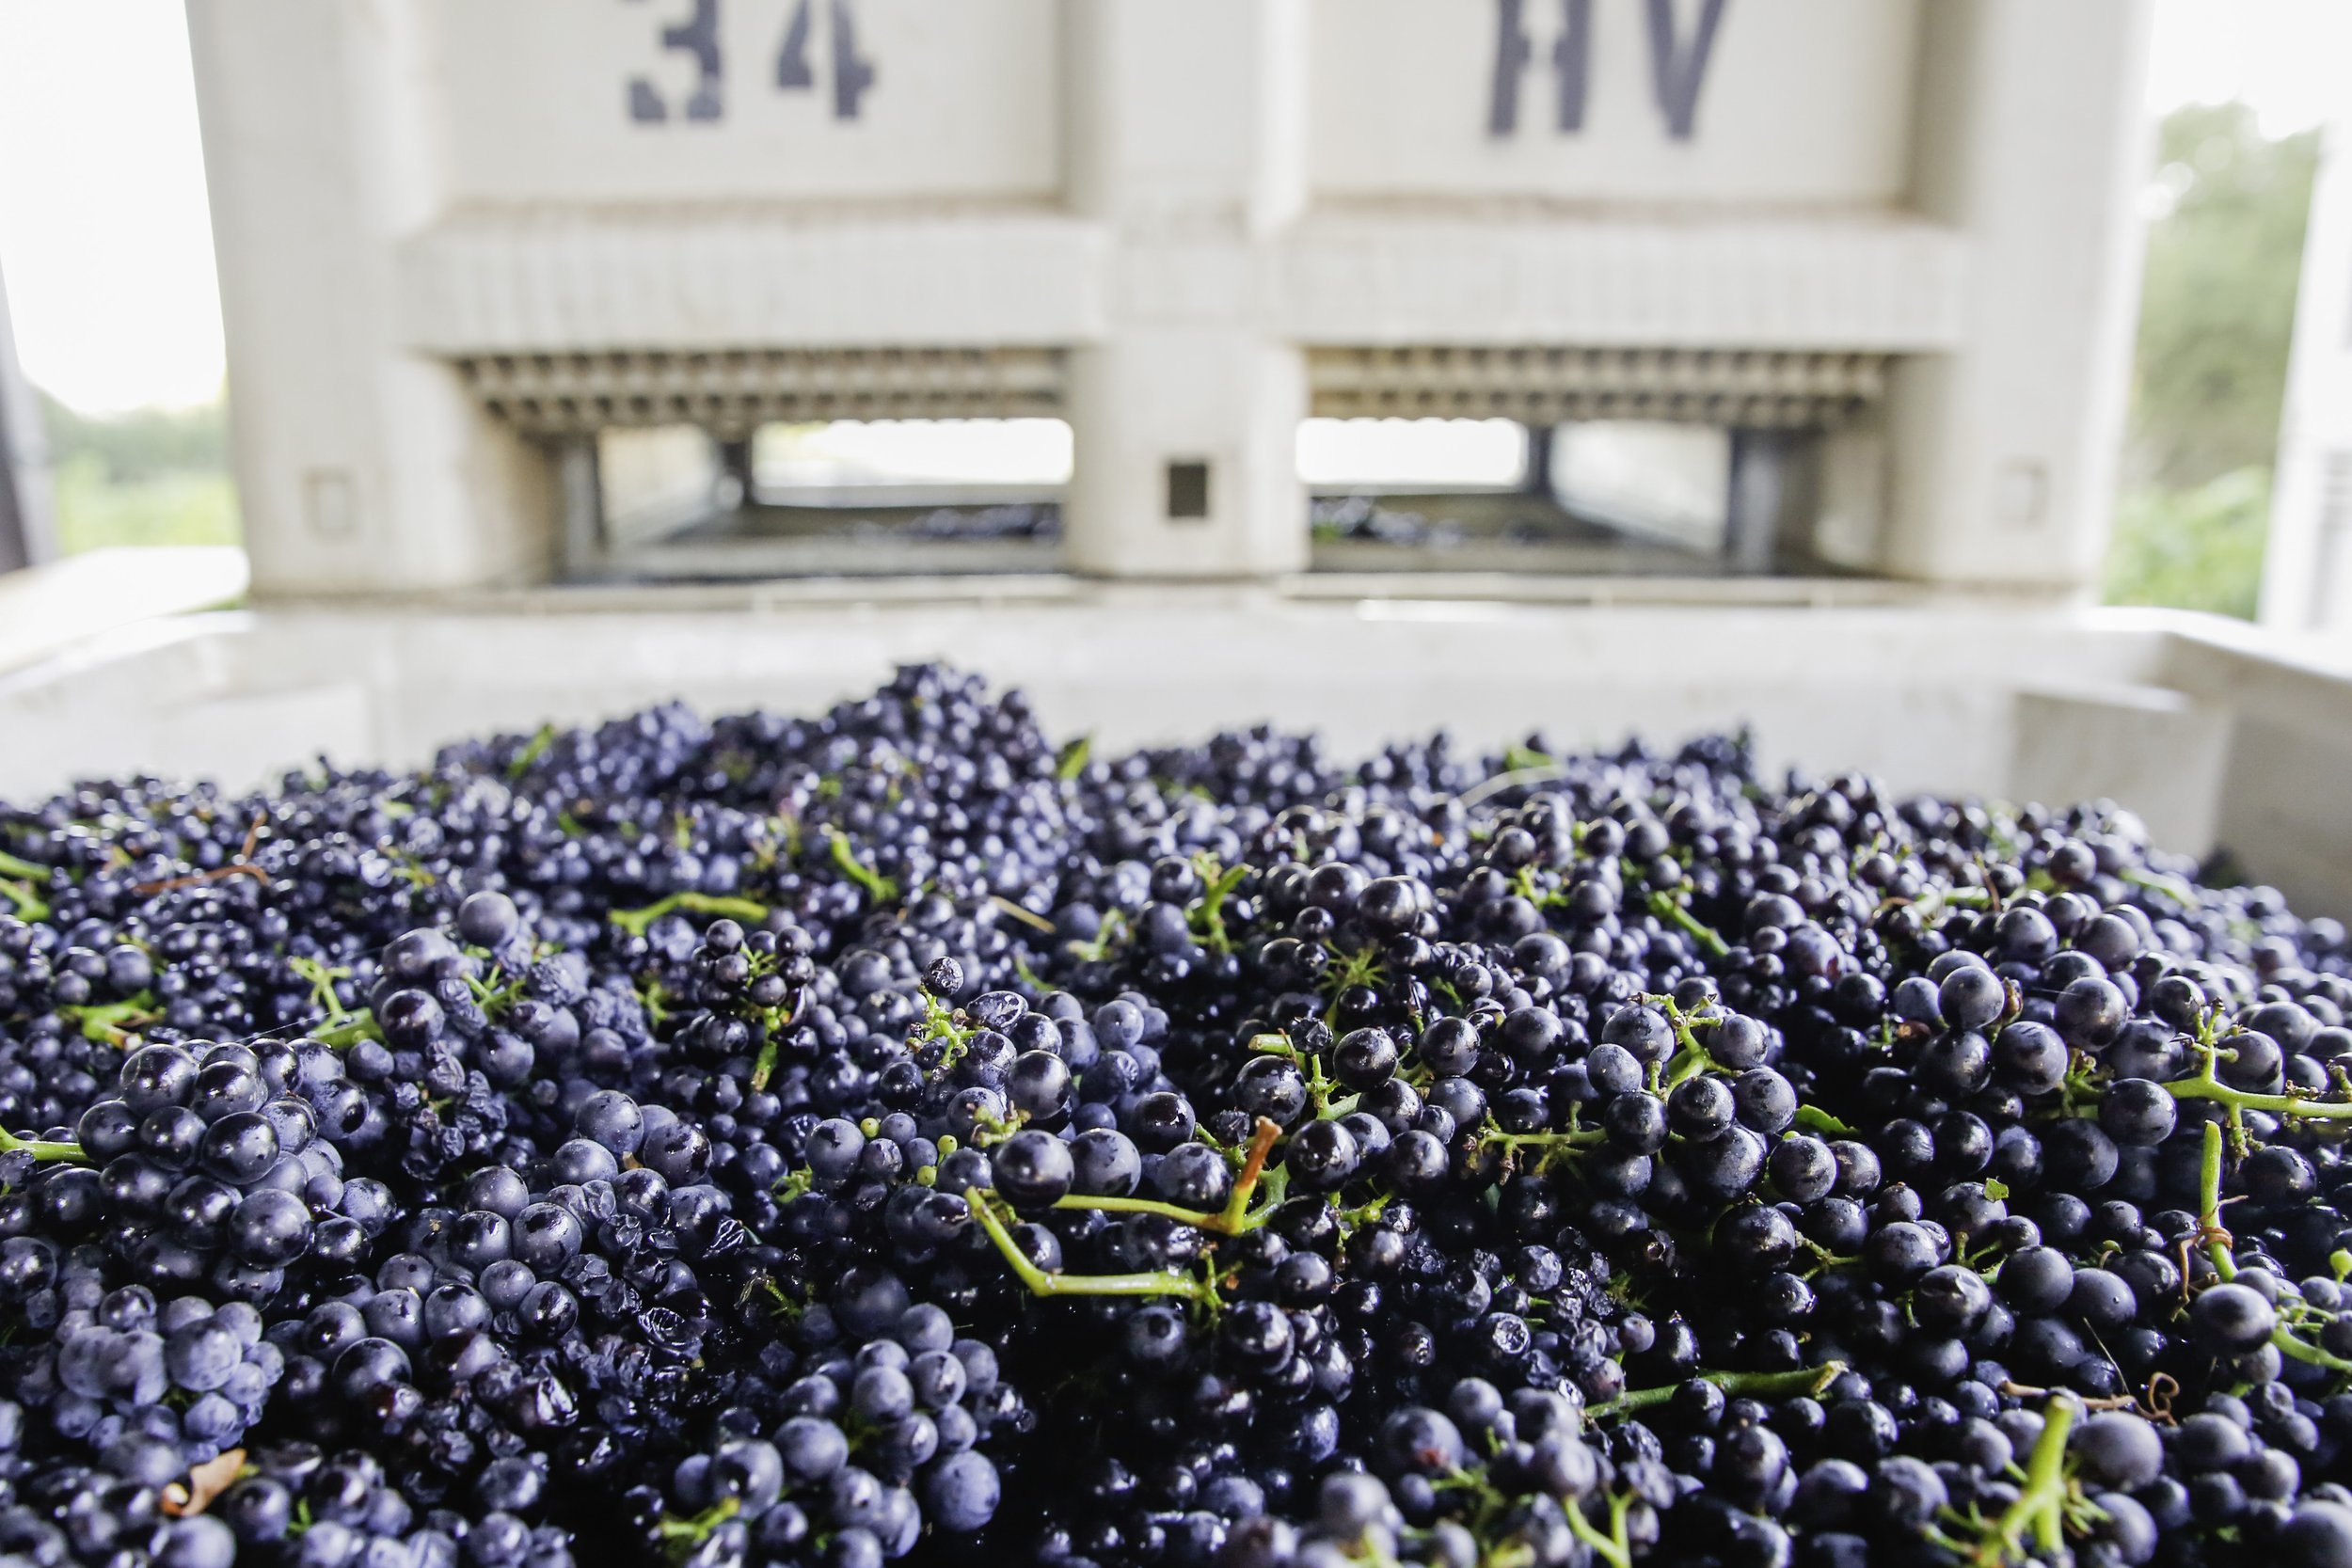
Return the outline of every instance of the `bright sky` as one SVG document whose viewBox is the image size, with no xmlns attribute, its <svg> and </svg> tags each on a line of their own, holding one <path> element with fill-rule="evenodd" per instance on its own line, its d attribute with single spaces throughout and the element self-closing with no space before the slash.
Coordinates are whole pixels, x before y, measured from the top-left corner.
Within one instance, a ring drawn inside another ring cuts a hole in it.
<svg viewBox="0 0 2352 1568">
<path fill-rule="evenodd" d="M 0 268 L 26 375 L 68 404 L 90 411 L 208 402 L 223 383 L 223 352 L 198 125 L 183 14 L 178 0 L 0 0 Z"/>
<path fill-rule="evenodd" d="M 71 404 L 90 411 L 207 401 L 223 381 L 221 337 L 184 24 L 178 0 L 0 0 L 0 262 L 26 375 Z M 2352 5 L 2344 0 L 2159 0 L 2149 103 L 2156 113 L 2186 102 L 2244 98 L 2257 106 L 2266 132 L 2276 135 L 2327 119 L 2348 91 L 2342 62 L 2352 54 Z"/>
<path fill-rule="evenodd" d="M 2276 136 L 2319 124 L 2352 107 L 2352 87 L 2343 70 L 2347 49 L 2352 49 L 2352 7 L 2340 0 L 2157 0 L 2147 103 L 2157 115 L 2185 103 L 2244 100 L 2255 106 L 2264 133 Z"/>
</svg>

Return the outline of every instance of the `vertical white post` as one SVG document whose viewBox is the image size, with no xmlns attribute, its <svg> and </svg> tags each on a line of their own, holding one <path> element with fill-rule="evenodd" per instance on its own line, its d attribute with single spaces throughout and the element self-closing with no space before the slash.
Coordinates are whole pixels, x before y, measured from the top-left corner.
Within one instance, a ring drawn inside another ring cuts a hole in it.
<svg viewBox="0 0 2352 1568">
<path fill-rule="evenodd" d="M 2312 194 L 2279 445 L 2260 608 L 2263 623 L 2286 632 L 2341 631 L 2352 626 L 2352 151 L 2345 139 L 2352 127 L 2341 120 L 2331 125 Z"/>
<path fill-rule="evenodd" d="M 1295 476 L 1295 432 L 1305 412 L 1304 358 L 1296 347 L 1269 336 L 1262 316 L 1268 239 L 1298 214 L 1306 198 L 1307 24 L 1305 0 L 1070 0 L 1064 12 L 1069 200 L 1076 210 L 1104 221 L 1116 235 L 1110 320 L 1104 336 L 1072 356 L 1074 469 L 1064 517 L 1070 562 L 1079 572 L 1145 577 L 1211 577 L 1275 573 L 1304 567 L 1309 545 L 1304 493 Z"/>
<path fill-rule="evenodd" d="M 2107 536 L 2137 309 L 2140 226 L 2135 205 L 2150 136 L 2141 96 L 2150 9 L 2144 0 L 2052 6 L 2041 0 L 1934 0 L 1923 8 L 1912 201 L 1924 214 L 1959 227 L 1971 241 L 1969 303 L 1960 349 L 1900 360 L 1892 384 L 1893 490 L 1885 568 L 1930 580 L 2087 588 L 2095 581 Z"/>
<path fill-rule="evenodd" d="M 37 402 L 23 376 L 16 354 L 5 284 L 0 282 L 0 573 L 40 562 L 55 553 L 52 486 L 44 428 Z"/>
<path fill-rule="evenodd" d="M 336 593 L 423 590 L 547 572 L 553 517 L 545 460 L 479 412 L 448 366 L 408 352 L 400 341 L 397 242 L 434 216 L 438 201 L 437 152 L 429 127 L 437 101 L 429 13 L 408 0 L 188 0 L 189 30 L 200 108 L 228 352 L 236 475 L 257 593 Z"/>
</svg>

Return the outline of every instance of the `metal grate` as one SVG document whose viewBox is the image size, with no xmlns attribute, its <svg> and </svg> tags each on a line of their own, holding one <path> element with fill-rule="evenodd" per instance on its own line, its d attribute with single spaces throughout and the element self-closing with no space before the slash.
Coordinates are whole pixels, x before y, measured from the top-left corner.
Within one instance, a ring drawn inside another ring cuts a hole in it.
<svg viewBox="0 0 2352 1568">
<path fill-rule="evenodd" d="M 1592 420 L 1645 420 L 1748 428 L 1820 429 L 1838 422 L 1883 393 L 1888 356 L 1880 353 L 1417 345 L 1310 350 L 1311 412 L 1334 418 L 1509 418 L 1538 424 Z"/>
<path fill-rule="evenodd" d="M 699 351 L 635 350 L 460 356 L 454 364 L 485 409 L 532 436 L 583 436 L 612 426 L 691 423 L 727 439 L 747 436 L 762 423 L 847 420 L 992 418 L 1055 415 L 1063 409 L 1067 372 L 1063 350 L 1037 348 L 881 348 Z"/>
</svg>

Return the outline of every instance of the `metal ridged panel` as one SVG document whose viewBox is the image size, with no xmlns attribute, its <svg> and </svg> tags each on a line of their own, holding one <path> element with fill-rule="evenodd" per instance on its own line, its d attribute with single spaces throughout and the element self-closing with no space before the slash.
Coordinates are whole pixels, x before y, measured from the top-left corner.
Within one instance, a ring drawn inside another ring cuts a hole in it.
<svg viewBox="0 0 2352 1568">
<path fill-rule="evenodd" d="M 528 435 L 546 437 L 586 435 L 612 426 L 691 423 L 724 438 L 747 436 L 762 423 L 847 420 L 999 418 L 1055 415 L 1062 410 L 1067 372 L 1063 350 L 1038 348 L 877 348 L 873 349 L 647 350 L 464 356 L 453 362 L 485 409 Z"/>
<path fill-rule="evenodd" d="M 1309 355 L 1311 411 L 1334 418 L 1510 418 L 1539 424 L 1589 420 L 1645 420 L 1752 428 L 1818 429 L 1837 423 L 1883 393 L 1888 355 L 1869 353 L 1447 345 L 1312 349 Z"/>
</svg>

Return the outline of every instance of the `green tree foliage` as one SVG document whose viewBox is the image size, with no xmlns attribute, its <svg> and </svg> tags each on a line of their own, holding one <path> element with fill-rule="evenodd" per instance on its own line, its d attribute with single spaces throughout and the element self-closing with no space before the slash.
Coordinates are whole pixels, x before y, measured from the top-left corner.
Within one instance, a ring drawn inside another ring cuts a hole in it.
<svg viewBox="0 0 2352 1568">
<path fill-rule="evenodd" d="M 2200 485 L 2181 489 L 2144 484 L 2126 493 L 2119 505 L 2105 595 L 2110 603 L 2196 610 L 2249 619 L 2255 614 L 2270 498 L 2269 469 L 2249 465 L 2231 470 Z"/>
<path fill-rule="evenodd" d="M 97 460 L 99 471 L 107 483 L 135 482 L 172 473 L 226 472 L 228 464 L 225 399 L 187 409 L 140 409 L 107 417 L 84 416 L 43 392 L 40 399 L 53 460 L 60 463 L 86 454 Z"/>
<path fill-rule="evenodd" d="M 44 394 L 40 400 L 55 475 L 59 549 L 67 554 L 117 546 L 235 544 L 240 536 L 234 491 L 228 470 L 224 401 L 184 410 L 145 409 L 105 419 L 80 414 Z"/>
<path fill-rule="evenodd" d="M 2148 481 L 2169 486 L 2195 486 L 2238 467 L 2270 466 L 2277 440 L 2308 209 L 2319 147 L 2316 131 L 2266 140 L 2246 104 L 2184 106 L 2166 118 L 2159 133 L 2158 182 L 2175 200 L 2149 232 L 2135 381 L 2132 439 L 2137 468 Z"/>
<path fill-rule="evenodd" d="M 2310 196 L 2320 147 L 2316 131 L 2265 139 L 2248 105 L 2229 103 L 2187 105 L 2166 117 L 2159 131 L 2157 186 L 2169 204 L 2149 229 L 2123 494 L 2110 552 L 2106 594 L 2109 602 L 2203 610 L 2246 617 L 2254 614 Z"/>
</svg>

